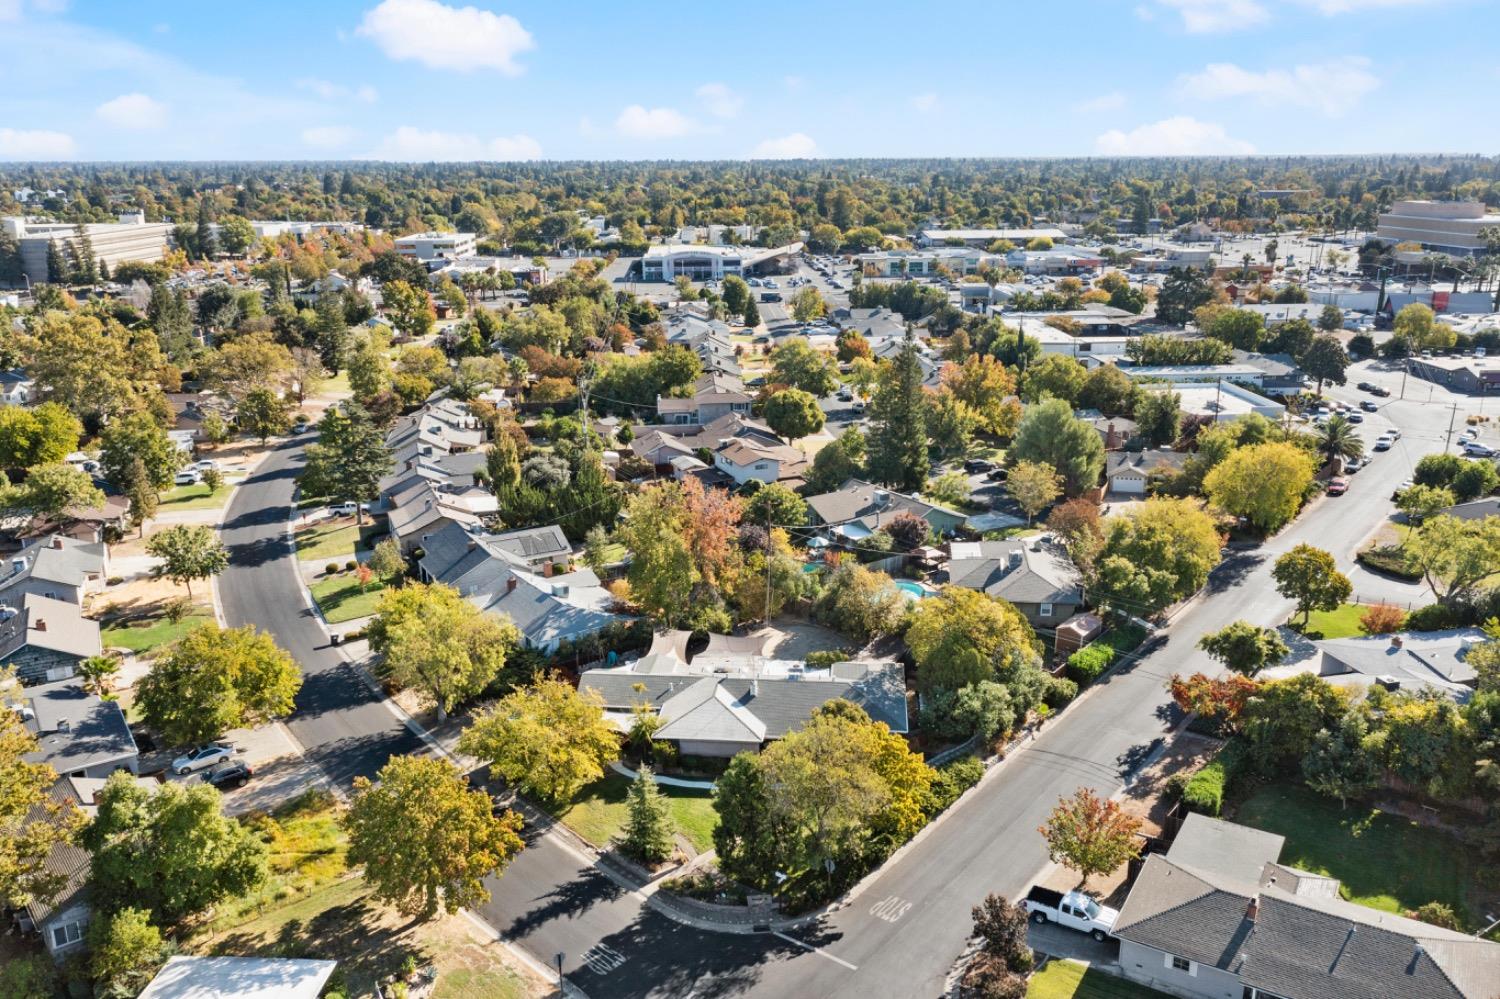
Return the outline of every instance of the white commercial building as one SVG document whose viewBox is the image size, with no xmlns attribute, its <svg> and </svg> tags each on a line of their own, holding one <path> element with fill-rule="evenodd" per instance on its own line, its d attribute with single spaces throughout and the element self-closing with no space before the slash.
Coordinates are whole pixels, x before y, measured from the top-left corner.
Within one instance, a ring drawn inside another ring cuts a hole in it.
<svg viewBox="0 0 1500 999">
<path fill-rule="evenodd" d="M 153 262 L 164 258 L 172 225 L 168 223 L 147 223 L 139 212 L 120 214 L 118 223 L 88 223 L 81 226 L 70 223 L 38 222 L 19 217 L 3 218 L 3 227 L 18 243 L 23 271 L 32 283 L 55 281 L 59 277 L 48 273 L 47 259 L 49 246 L 56 245 L 66 259 L 76 254 L 81 231 L 87 234 L 96 263 L 102 261 L 112 272 L 118 264 L 130 261 Z"/>
<path fill-rule="evenodd" d="M 367 227 L 362 223 L 347 221 L 331 221 L 251 220 L 252 229 L 257 237 L 274 239 L 287 234 L 299 237 L 304 237 L 315 233 L 332 232 L 351 234 L 363 231 Z"/>
<path fill-rule="evenodd" d="M 475 233 L 449 233 L 425 232 L 400 237 L 395 240 L 395 251 L 403 257 L 424 262 L 432 260 L 447 260 L 476 255 L 478 239 Z"/>
<path fill-rule="evenodd" d="M 1181 411 L 1185 414 L 1220 422 L 1233 420 L 1254 413 L 1275 421 L 1280 421 L 1286 412 L 1283 405 L 1227 380 L 1220 380 L 1212 384 L 1199 383 L 1166 385 L 1158 383 L 1148 383 L 1141 385 L 1142 390 L 1150 392 L 1173 391 L 1179 396 Z"/>
<path fill-rule="evenodd" d="M 1039 238 L 1051 239 L 1055 242 L 1064 242 L 1068 237 L 1063 230 L 1052 227 L 1034 228 L 925 229 L 919 232 L 916 241 L 919 246 L 933 246 L 962 244 L 984 248 L 998 240 L 1005 240 L 1022 247 L 1032 239 Z"/>
<path fill-rule="evenodd" d="M 1484 203 L 1475 201 L 1445 202 L 1412 200 L 1395 202 L 1388 211 L 1379 216 L 1376 237 L 1390 243 L 1419 243 L 1423 248 L 1457 255 L 1474 256 L 1484 251 L 1486 244 L 1480 232 L 1489 227 L 1500 226 L 1500 214 L 1488 212 Z"/>
<path fill-rule="evenodd" d="M 774 260 L 789 258 L 801 252 L 804 244 L 797 242 L 782 247 L 768 248 L 729 246 L 669 244 L 649 246 L 641 261 L 641 280 L 670 282 L 681 276 L 697 281 L 718 280 L 730 275 L 746 275 Z"/>
</svg>

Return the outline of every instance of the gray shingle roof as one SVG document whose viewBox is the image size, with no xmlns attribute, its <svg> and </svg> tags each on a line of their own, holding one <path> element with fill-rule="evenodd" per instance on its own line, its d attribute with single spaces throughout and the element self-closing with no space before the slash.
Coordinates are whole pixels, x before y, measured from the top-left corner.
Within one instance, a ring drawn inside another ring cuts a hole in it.
<svg viewBox="0 0 1500 999">
<path fill-rule="evenodd" d="M 25 757 L 29 762 L 45 762 L 61 775 L 116 761 L 124 762 L 136 756 L 138 751 L 122 710 L 117 701 L 104 701 L 84 689 L 77 678 L 26 688 L 24 694 L 36 718 L 26 723 L 38 740 L 39 748 Z"/>
<path fill-rule="evenodd" d="M 983 592 L 1017 604 L 1047 603 L 1082 604 L 1083 594 L 1079 573 L 1059 544 L 1034 538 L 1018 538 L 1009 540 L 953 544 L 947 582 L 954 585 Z"/>
<path fill-rule="evenodd" d="M 959 522 L 963 520 L 963 515 L 904 494 L 884 489 L 864 480 L 850 479 L 836 491 L 807 498 L 807 503 L 824 524 L 832 525 L 846 523 L 860 519 L 873 519 L 878 512 L 886 518 L 904 510 L 925 519 L 936 513 L 945 515 Z M 886 505 L 880 506 L 882 496 Z"/>
</svg>

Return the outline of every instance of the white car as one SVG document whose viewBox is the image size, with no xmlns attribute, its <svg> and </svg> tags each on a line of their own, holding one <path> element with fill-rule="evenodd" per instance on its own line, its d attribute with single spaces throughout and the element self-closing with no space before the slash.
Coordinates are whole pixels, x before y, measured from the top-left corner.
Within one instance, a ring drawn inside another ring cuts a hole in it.
<svg viewBox="0 0 1500 999">
<path fill-rule="evenodd" d="M 361 511 L 365 512 L 369 512 L 369 504 L 357 504 L 353 502 L 344 502 L 333 505 L 329 508 L 334 515 L 339 516 L 352 516 Z"/>
<path fill-rule="evenodd" d="M 195 462 L 191 467 L 194 470 L 200 471 L 217 470 L 217 464 L 212 460 L 206 459 Z"/>
<path fill-rule="evenodd" d="M 1466 457 L 1480 457 L 1484 458 L 1496 456 L 1495 449 L 1475 441 L 1466 440 L 1462 442 L 1462 448 Z"/>
<path fill-rule="evenodd" d="M 183 775 L 212 766 L 233 756 L 234 748 L 227 743 L 210 743 L 194 749 L 174 760 L 171 768 L 176 775 Z"/>
<path fill-rule="evenodd" d="M 174 484 L 180 486 L 192 485 L 197 484 L 200 480 L 200 476 L 199 472 L 193 469 L 187 469 L 177 473 L 174 477 Z"/>
</svg>

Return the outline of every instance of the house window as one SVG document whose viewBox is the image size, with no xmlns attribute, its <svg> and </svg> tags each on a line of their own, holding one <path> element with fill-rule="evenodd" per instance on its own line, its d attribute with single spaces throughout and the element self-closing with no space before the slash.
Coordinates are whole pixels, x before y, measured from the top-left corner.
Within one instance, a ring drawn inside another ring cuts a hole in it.
<svg viewBox="0 0 1500 999">
<path fill-rule="evenodd" d="M 1188 959 L 1169 954 L 1165 955 L 1167 965 L 1175 971 L 1183 972 L 1191 976 L 1196 976 L 1196 965 Z"/>
<path fill-rule="evenodd" d="M 1041 603 L 1039 610 L 1039 617 L 1050 618 L 1053 614 L 1053 603 Z"/>
<path fill-rule="evenodd" d="M 61 948 L 77 942 L 81 939 L 81 925 L 76 921 L 54 927 L 52 931 L 54 949 Z"/>
</svg>

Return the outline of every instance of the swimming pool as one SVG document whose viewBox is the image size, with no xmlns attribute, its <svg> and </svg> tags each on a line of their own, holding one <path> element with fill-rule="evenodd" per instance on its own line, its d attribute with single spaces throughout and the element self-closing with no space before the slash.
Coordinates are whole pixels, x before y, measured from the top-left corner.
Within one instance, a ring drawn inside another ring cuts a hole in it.
<svg viewBox="0 0 1500 999">
<path fill-rule="evenodd" d="M 908 595 L 908 599 L 922 599 L 929 595 L 929 591 L 921 584 L 913 581 L 905 580 L 896 580 L 896 586 Z"/>
</svg>

